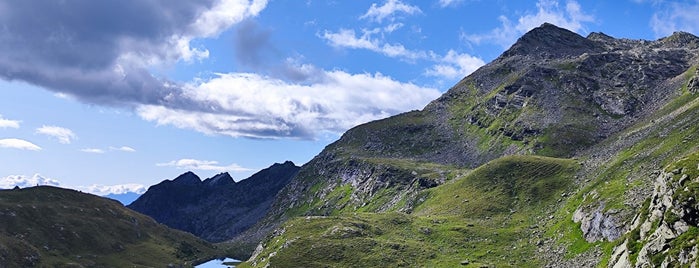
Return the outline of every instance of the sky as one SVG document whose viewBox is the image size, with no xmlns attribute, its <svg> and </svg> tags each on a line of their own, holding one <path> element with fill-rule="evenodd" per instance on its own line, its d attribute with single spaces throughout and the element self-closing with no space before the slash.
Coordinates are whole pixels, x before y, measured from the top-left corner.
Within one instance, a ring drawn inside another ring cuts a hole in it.
<svg viewBox="0 0 699 268">
<path fill-rule="evenodd" d="M 190 1 L 92 0 L 0 0 L 0 99 L 0 188 L 54 185 L 98 194 L 142 192 L 149 186 L 191 170 L 203 179 L 227 171 L 238 181 L 261 169 L 288 160 L 303 165 L 352 126 L 421 108 L 475 70 L 498 56 L 529 30 L 548 22 L 585 36 L 596 31 L 620 38 L 655 40 L 681 30 L 699 35 L 699 1 L 627 0 L 612 1 L 388 0 L 317 1 L 313 0 L 209 0 Z"/>
</svg>

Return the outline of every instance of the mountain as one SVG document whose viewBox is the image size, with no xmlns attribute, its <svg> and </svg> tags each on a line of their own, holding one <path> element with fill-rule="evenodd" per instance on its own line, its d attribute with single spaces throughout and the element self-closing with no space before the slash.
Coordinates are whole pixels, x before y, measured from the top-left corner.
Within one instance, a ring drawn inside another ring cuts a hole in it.
<svg viewBox="0 0 699 268">
<path fill-rule="evenodd" d="M 584 37 L 548 23 L 529 31 L 498 58 L 469 75 L 423 109 L 353 127 L 300 169 L 297 176 L 279 192 L 268 214 L 254 226 L 227 243 L 253 253 L 249 260 L 239 267 L 345 266 L 355 263 L 395 266 L 420 266 L 575 267 L 608 266 L 623 267 L 696 265 L 697 197 L 695 189 L 699 125 L 699 38 L 683 31 L 654 41 L 619 39 L 597 32 Z"/>
<path fill-rule="evenodd" d="M 141 194 L 134 192 L 125 192 L 127 193 L 114 194 L 114 193 L 106 195 L 104 195 L 104 197 L 116 200 L 123 204 L 124 205 L 128 205 L 130 204 L 141 196 Z"/>
<path fill-rule="evenodd" d="M 279 190 L 286 185 L 297 172 L 299 167 L 288 161 L 281 164 L 275 164 L 258 172 L 247 179 L 235 182 L 228 173 L 222 173 L 203 181 L 195 174 L 191 172 L 184 173 L 173 180 L 166 180 L 150 188 L 128 207 L 134 210 L 150 216 L 159 222 L 173 228 L 189 232 L 208 241 L 217 242 L 226 240 L 247 229 L 265 215 Z"/>
<path fill-rule="evenodd" d="M 169 265 L 182 265 L 191 266 L 194 262 L 209 259 L 220 254 L 217 249 L 210 244 L 190 234 L 168 228 L 157 223 L 151 218 L 128 209 L 116 201 L 76 191 L 48 186 L 39 186 L 24 189 L 0 190 L 0 261 L 0 267 L 163 267 Z"/>
</svg>

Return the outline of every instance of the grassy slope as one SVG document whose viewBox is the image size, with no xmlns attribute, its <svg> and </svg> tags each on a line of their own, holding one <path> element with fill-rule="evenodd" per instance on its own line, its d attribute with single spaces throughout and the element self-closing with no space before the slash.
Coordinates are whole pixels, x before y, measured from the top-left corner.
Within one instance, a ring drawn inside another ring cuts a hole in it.
<svg viewBox="0 0 699 268">
<path fill-rule="evenodd" d="M 209 258 L 218 254 L 217 250 L 206 242 L 186 233 L 170 229 L 157 223 L 148 217 L 127 209 L 115 201 L 71 190 L 43 186 L 19 190 L 0 190 L 0 258 L 0 262 L 9 267 L 27 267 L 31 266 L 52 267 L 160 267 L 170 264 L 180 264 L 189 265 L 198 260 Z"/>
<path fill-rule="evenodd" d="M 411 214 L 394 212 L 386 213 L 344 213 L 337 216 L 296 218 L 284 224 L 282 233 L 265 241 L 266 247 L 257 259 L 259 267 L 269 263 L 275 267 L 316 267 L 329 266 L 340 267 L 363 266 L 435 266 L 450 267 L 468 259 L 469 265 L 492 264 L 501 267 L 538 266 L 539 262 L 533 256 L 537 239 L 536 223 L 541 220 L 541 211 L 549 210 L 564 191 L 568 188 L 579 165 L 571 160 L 531 156 L 511 156 L 495 160 L 447 183 L 424 192 L 424 202 Z M 252 263 L 239 266 L 244 268 Z"/>
<path fill-rule="evenodd" d="M 563 208 L 557 211 L 555 217 L 562 219 L 548 227 L 547 235 L 556 238 L 560 244 L 567 248 L 567 257 L 571 258 L 595 247 L 602 248 L 604 255 L 598 266 L 605 268 L 613 247 L 623 242 L 623 237 L 614 241 L 586 242 L 582 236 L 579 223 L 574 223 L 570 217 L 577 208 L 595 202 L 604 204 L 605 210 L 617 209 L 640 211 L 645 198 L 650 194 L 652 183 L 657 175 L 655 171 L 672 164 L 685 156 L 699 151 L 699 139 L 695 138 L 699 130 L 699 95 L 689 92 L 686 88 L 682 88 L 678 97 L 668 103 L 651 117 L 641 121 L 627 130 L 611 137 L 591 150 L 593 153 L 604 147 L 608 147 L 617 149 L 610 158 L 594 168 L 592 172 L 582 175 L 590 181 L 574 195 L 567 199 Z M 615 146 L 627 139 L 636 141 L 620 147 Z M 635 211 L 627 216 L 632 217 L 636 215 Z M 686 73 L 693 73 L 692 68 Z M 685 81 L 691 77 L 687 75 Z"/>
</svg>

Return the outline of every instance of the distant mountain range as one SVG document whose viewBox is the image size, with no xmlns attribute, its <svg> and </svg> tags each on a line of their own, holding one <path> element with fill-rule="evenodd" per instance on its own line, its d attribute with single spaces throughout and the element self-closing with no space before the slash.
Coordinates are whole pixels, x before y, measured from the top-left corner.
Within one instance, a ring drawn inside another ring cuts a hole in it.
<svg viewBox="0 0 699 268">
<path fill-rule="evenodd" d="M 159 222 L 173 228 L 186 231 L 212 242 L 218 242 L 230 239 L 259 221 L 268 211 L 272 202 L 281 188 L 285 186 L 297 173 L 299 168 L 291 162 L 287 162 L 273 165 L 256 173 L 247 179 L 235 182 L 228 173 L 222 173 L 202 181 L 197 175 L 191 172 L 184 173 L 173 180 L 166 180 L 149 188 L 145 193 L 127 207 L 152 217 Z"/>
<path fill-rule="evenodd" d="M 123 204 L 125 206 L 130 204 L 141 196 L 143 194 L 141 194 L 134 192 L 125 192 L 127 193 L 115 194 L 110 194 L 102 196 L 104 197 L 116 200 Z"/>
</svg>

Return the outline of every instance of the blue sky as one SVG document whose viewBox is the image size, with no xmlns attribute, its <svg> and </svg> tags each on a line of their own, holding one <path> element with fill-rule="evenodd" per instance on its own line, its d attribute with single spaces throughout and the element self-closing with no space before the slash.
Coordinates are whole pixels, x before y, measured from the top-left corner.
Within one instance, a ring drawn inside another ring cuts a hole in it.
<svg viewBox="0 0 699 268">
<path fill-rule="evenodd" d="M 0 188 L 46 184 L 70 187 L 100 194 L 131 190 L 142 191 L 148 186 L 190 170 L 204 178 L 226 171 L 239 180 L 275 162 L 290 160 L 302 165 L 354 125 L 423 107 L 469 73 L 498 56 L 527 31 L 547 21 L 585 36 L 591 32 L 603 32 L 614 37 L 654 40 L 680 30 L 699 34 L 699 1 L 558 1 L 398 0 L 308 1 L 240 0 L 172 1 L 109 0 L 105 1 L 4 1 L 0 2 L 0 72 L 0 182 Z"/>
</svg>

